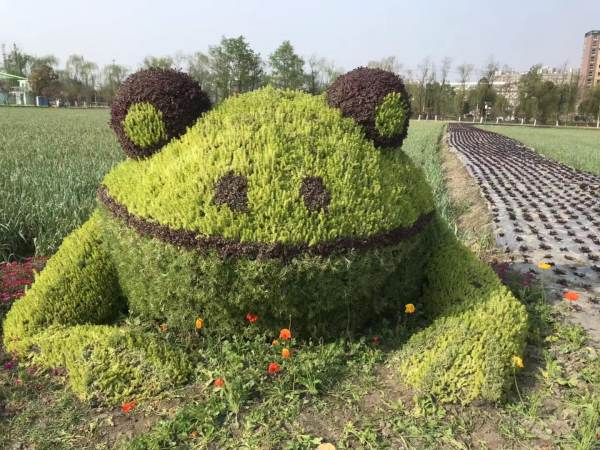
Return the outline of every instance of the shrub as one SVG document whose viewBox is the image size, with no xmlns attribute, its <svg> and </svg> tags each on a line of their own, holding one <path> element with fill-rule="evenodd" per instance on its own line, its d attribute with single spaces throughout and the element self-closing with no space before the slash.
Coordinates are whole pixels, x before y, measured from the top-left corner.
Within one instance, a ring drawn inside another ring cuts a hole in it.
<svg viewBox="0 0 600 450">
<path fill-rule="evenodd" d="M 133 104 L 129 109 L 123 123 L 124 131 L 132 142 L 139 147 L 144 149 L 152 146 L 164 141 L 167 137 L 162 113 L 149 103 L 145 102 Z"/>
<path fill-rule="evenodd" d="M 96 325 L 78 325 L 69 327 L 53 326 L 30 337 L 11 343 L 11 348 L 22 354 L 29 352 L 31 362 L 48 368 L 61 367 L 65 368 L 69 375 L 69 383 L 78 396 L 84 400 L 99 400 L 104 403 L 117 404 L 134 398 L 138 399 L 156 394 L 165 389 L 183 384 L 191 374 L 191 364 L 186 355 L 158 335 L 133 328 Z"/>
<path fill-rule="evenodd" d="M 151 68 L 136 72 L 125 80 L 118 90 L 111 107 L 111 119 L 110 124 L 127 155 L 133 158 L 141 158 L 149 156 L 161 148 L 168 140 L 181 136 L 195 121 L 199 117 L 211 107 L 210 100 L 197 83 L 188 75 L 178 71 L 155 68 Z M 128 129 L 125 123 L 131 108 L 135 108 L 135 115 L 139 117 L 139 104 L 150 105 L 163 116 L 161 118 L 165 133 L 155 134 L 152 140 L 140 139 L 144 134 L 144 130 L 132 130 L 130 120 Z"/>
<path fill-rule="evenodd" d="M 32 287 L 26 292 L 25 296 L 15 301 L 4 322 L 4 340 L 9 351 L 13 342 L 33 335 L 54 324 L 69 325 L 92 323 L 110 323 L 125 307 L 113 264 L 101 245 L 102 238 L 98 220 L 98 214 L 94 214 L 84 225 L 66 238 L 57 253 L 49 259 L 45 268 L 37 277 Z"/>
<path fill-rule="evenodd" d="M 489 266 L 482 263 L 457 241 L 452 237 L 447 237 L 428 265 L 422 305 L 426 316 L 433 320 L 430 325 L 411 336 L 398 358 L 401 378 L 421 391 L 436 396 L 439 401 L 468 403 L 475 399 L 498 400 L 502 395 L 512 372 L 512 357 L 523 351 L 527 329 L 527 317 L 525 309 L 499 281 Z"/>
<path fill-rule="evenodd" d="M 257 326 L 276 329 L 290 325 L 302 337 L 337 337 L 363 328 L 378 318 L 388 317 L 392 320 L 401 313 L 403 304 L 420 299 L 425 264 L 435 245 L 436 234 L 430 226 L 425 227 L 418 235 L 392 246 L 325 256 L 302 254 L 288 261 L 278 258 L 257 260 L 244 257 L 223 258 L 215 250 L 204 254 L 163 243 L 159 240 L 142 237 L 103 210 L 103 227 L 106 231 L 106 242 L 115 264 L 123 292 L 128 300 L 130 314 L 155 323 L 168 323 L 169 329 L 192 330 L 197 316 L 205 319 L 205 332 L 238 333 L 248 313 L 258 314 Z"/>
<path fill-rule="evenodd" d="M 343 115 L 354 119 L 362 126 L 367 137 L 373 141 L 377 147 L 394 148 L 399 147 L 406 137 L 409 123 L 410 105 L 409 96 L 401 79 L 394 73 L 379 69 L 360 67 L 349 72 L 337 78 L 328 89 L 326 93 L 327 100 L 330 105 L 341 110 Z"/>
</svg>

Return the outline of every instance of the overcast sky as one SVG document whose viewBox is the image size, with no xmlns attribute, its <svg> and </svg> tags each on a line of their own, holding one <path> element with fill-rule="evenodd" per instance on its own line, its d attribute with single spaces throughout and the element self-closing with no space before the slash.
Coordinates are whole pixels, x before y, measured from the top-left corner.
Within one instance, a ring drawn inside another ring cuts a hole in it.
<svg viewBox="0 0 600 450">
<path fill-rule="evenodd" d="M 266 57 L 284 40 L 290 40 L 300 55 L 316 54 L 335 61 L 337 65 L 348 70 L 371 60 L 393 55 L 407 68 L 416 68 L 425 56 L 439 62 L 445 56 L 451 57 L 454 65 L 466 62 L 482 67 L 492 54 L 496 60 L 519 70 L 524 70 L 537 63 L 552 66 L 570 65 L 579 68 L 584 33 L 592 29 L 600 29 L 600 0 L 506 0 L 502 1 L 436 0 L 407 1 L 377 0 L 237 0 L 104 0 L 100 1 L 80 0 L 0 0 L 0 42 L 9 45 L 15 42 L 27 52 L 37 55 L 56 54 L 62 66 L 69 54 L 78 53 L 102 65 L 114 61 L 136 68 L 146 55 L 170 55 L 179 50 L 188 53 L 207 50 L 208 46 L 217 44 L 222 36 L 233 37 L 243 34 L 254 49 Z"/>
</svg>

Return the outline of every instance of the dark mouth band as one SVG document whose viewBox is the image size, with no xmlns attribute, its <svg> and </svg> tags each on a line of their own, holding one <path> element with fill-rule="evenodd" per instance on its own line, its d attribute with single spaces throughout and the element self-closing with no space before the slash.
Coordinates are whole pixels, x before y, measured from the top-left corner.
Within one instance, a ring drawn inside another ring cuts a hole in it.
<svg viewBox="0 0 600 450">
<path fill-rule="evenodd" d="M 400 227 L 364 238 L 344 237 L 314 245 L 302 244 L 267 243 L 245 243 L 235 240 L 212 236 L 201 236 L 196 232 L 184 230 L 175 230 L 140 217 L 129 212 L 126 207 L 111 197 L 106 186 L 101 186 L 98 192 L 99 198 L 112 215 L 120 219 L 143 236 L 154 238 L 167 243 L 204 254 L 214 250 L 223 259 L 235 257 L 245 257 L 249 259 L 283 259 L 288 260 L 302 254 L 325 256 L 354 250 L 361 251 L 394 245 L 409 239 L 418 234 L 430 223 L 435 213 L 431 211 L 422 215 L 409 227 Z"/>
</svg>

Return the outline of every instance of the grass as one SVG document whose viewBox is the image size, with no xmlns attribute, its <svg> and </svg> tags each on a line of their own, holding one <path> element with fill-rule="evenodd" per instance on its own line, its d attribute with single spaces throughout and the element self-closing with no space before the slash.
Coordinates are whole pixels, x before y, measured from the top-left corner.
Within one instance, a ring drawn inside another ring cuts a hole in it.
<svg viewBox="0 0 600 450">
<path fill-rule="evenodd" d="M 577 169 L 600 175 L 600 131 L 594 130 L 539 128 L 512 126 L 478 126 L 482 129 L 504 135 L 519 141 L 532 148 L 547 157 L 561 162 Z"/>
<path fill-rule="evenodd" d="M 248 325 L 239 337 L 228 336 L 203 345 L 203 364 L 196 369 L 194 384 L 153 399 L 140 400 L 134 410 L 126 414 L 118 408 L 80 403 L 64 385 L 65 377 L 61 371 L 42 371 L 21 360 L 15 367 L 2 368 L 12 357 L 0 352 L 0 435 L 5 446 L 41 449 L 61 448 L 128 449 L 197 448 L 253 448 L 313 449 L 321 442 L 334 442 L 338 448 L 384 449 L 388 448 L 493 449 L 536 448 L 589 449 L 598 448 L 600 409 L 600 356 L 581 328 L 566 323 L 561 310 L 548 305 L 541 290 L 535 287 L 523 287 L 519 276 L 507 277 L 507 282 L 528 309 L 531 323 L 528 348 L 524 356 L 525 368 L 515 372 L 514 385 L 506 400 L 497 404 L 477 404 L 469 406 L 439 405 L 433 398 L 417 397 L 398 380 L 393 367 L 388 365 L 408 335 L 409 330 L 381 328 L 356 341 L 341 340 L 333 343 L 287 343 L 293 352 L 292 359 L 283 362 L 285 371 L 272 377 L 266 374 L 269 361 L 277 360 L 282 347 L 269 345 L 274 336 L 262 335 Z M 436 201 L 452 226 L 455 208 L 446 189 L 438 150 L 443 123 L 413 123 L 405 149 L 425 171 L 436 195 Z M 224 389 L 216 389 L 213 383 L 218 376 L 226 380 Z M 53 232 L 62 239 L 65 229 Z M 91 199 L 96 186 L 90 186 Z"/>
<path fill-rule="evenodd" d="M 112 132 L 107 125 L 109 117 L 108 110 L 67 110 L 24 108 L 0 108 L 0 121 L 0 198 L 0 261 L 34 255 L 50 255 L 55 252 L 64 237 L 88 217 L 95 205 L 95 192 L 103 176 L 123 155 Z"/>
</svg>

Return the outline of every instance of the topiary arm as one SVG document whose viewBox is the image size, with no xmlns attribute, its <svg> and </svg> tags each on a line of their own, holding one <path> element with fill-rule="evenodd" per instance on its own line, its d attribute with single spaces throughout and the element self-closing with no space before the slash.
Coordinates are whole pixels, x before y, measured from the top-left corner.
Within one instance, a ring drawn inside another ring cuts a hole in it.
<svg viewBox="0 0 600 450">
<path fill-rule="evenodd" d="M 420 391 L 430 393 L 442 401 L 467 403 L 477 399 L 495 401 L 501 397 L 513 371 L 512 360 L 513 355 L 520 355 L 524 347 L 527 328 L 527 315 L 524 307 L 500 281 L 493 271 L 448 233 L 429 263 L 427 271 L 427 283 L 423 297 L 427 301 L 423 307 L 426 315 L 433 319 L 430 325 L 412 336 L 400 355 L 400 373 L 407 382 Z"/>
<path fill-rule="evenodd" d="M 10 350 L 15 348 L 16 342 L 25 340 L 53 325 L 99 324 L 111 322 L 125 306 L 120 290 L 115 270 L 108 254 L 102 246 L 102 234 L 99 225 L 98 213 L 96 211 L 85 224 L 65 238 L 57 253 L 50 258 L 45 268 L 37 277 L 33 285 L 22 298 L 16 301 L 9 312 L 3 325 L 5 346 Z"/>
<path fill-rule="evenodd" d="M 32 362 L 47 367 L 63 367 L 67 369 L 71 386 L 82 399 L 96 399 L 111 403 L 155 393 L 184 381 L 191 370 L 186 356 L 160 337 L 148 332 L 134 328 L 103 325 L 112 322 L 125 306 L 114 266 L 103 244 L 97 211 L 85 224 L 66 238 L 57 253 L 50 259 L 30 290 L 12 306 L 4 323 L 4 339 L 7 349 L 22 355 L 28 354 Z"/>
</svg>

